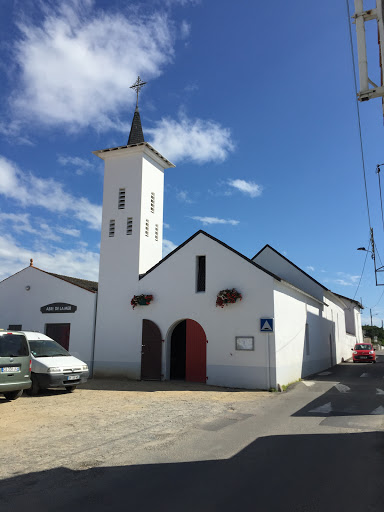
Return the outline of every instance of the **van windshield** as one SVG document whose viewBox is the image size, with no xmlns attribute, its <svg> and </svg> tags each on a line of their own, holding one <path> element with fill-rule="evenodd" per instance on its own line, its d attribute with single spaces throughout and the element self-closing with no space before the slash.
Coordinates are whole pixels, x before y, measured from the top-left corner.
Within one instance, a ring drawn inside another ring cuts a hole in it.
<svg viewBox="0 0 384 512">
<path fill-rule="evenodd" d="M 23 334 L 5 334 L 0 337 L 0 357 L 20 357 L 29 355 L 29 350 L 27 340 Z"/>
<path fill-rule="evenodd" d="M 70 353 L 66 351 L 63 347 L 53 340 L 29 340 L 29 343 L 31 350 L 32 355 L 37 358 L 42 357 L 68 356 L 70 356 Z"/>
</svg>

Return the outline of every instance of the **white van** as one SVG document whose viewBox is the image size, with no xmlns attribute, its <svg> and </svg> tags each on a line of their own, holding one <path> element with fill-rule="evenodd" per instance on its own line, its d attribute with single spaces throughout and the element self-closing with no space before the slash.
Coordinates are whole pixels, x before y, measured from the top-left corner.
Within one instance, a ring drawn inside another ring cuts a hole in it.
<svg viewBox="0 0 384 512">
<path fill-rule="evenodd" d="M 87 364 L 80 360 L 74 357 L 58 343 L 44 334 L 38 332 L 28 331 L 22 331 L 28 341 L 30 348 L 32 363 L 32 371 L 31 375 L 32 387 L 26 392 L 31 395 L 36 395 L 42 389 L 57 387 L 64 387 L 66 391 L 71 392 L 75 390 L 78 384 L 86 382 L 89 375 L 89 370 Z"/>
</svg>

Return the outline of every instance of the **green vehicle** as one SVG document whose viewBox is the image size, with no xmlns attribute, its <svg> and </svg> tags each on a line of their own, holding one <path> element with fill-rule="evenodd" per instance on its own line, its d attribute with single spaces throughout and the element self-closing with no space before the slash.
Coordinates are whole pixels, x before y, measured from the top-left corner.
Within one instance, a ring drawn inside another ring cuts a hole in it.
<svg viewBox="0 0 384 512">
<path fill-rule="evenodd" d="M 23 390 L 31 387 L 31 359 L 29 346 L 25 335 L 19 332 L 0 330 L 0 393 L 8 400 L 14 400 L 22 396 Z"/>
</svg>

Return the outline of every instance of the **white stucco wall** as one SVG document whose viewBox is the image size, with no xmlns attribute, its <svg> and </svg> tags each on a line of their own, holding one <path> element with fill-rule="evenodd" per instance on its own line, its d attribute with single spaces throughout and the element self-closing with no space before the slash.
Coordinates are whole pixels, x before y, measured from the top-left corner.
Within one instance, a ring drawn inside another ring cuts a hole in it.
<svg viewBox="0 0 384 512">
<path fill-rule="evenodd" d="M 327 292 L 323 298 L 325 306 L 282 283 L 276 283 L 275 300 L 275 331 L 277 382 L 281 384 L 287 384 L 312 374 L 326 369 L 351 357 L 351 349 L 356 342 L 356 337 L 346 332 L 344 304 L 332 294 Z M 357 340 L 361 334 L 361 320 L 359 324 L 360 315 L 357 306 L 350 302 L 355 311 Z M 307 330 L 308 342 L 306 342 L 306 328 Z"/>
<path fill-rule="evenodd" d="M 96 298 L 96 294 L 41 271 L 33 267 L 27 267 L 0 283 L 0 327 L 7 329 L 10 324 L 21 324 L 23 330 L 30 330 L 45 333 L 45 324 L 62 323 L 70 323 L 70 329 L 69 352 L 90 365 L 92 358 L 94 334 L 94 325 Z M 77 310 L 73 313 L 41 313 L 40 307 L 57 302 L 62 302 L 77 305 Z M 30 291 L 25 290 L 26 286 L 30 286 Z"/>
<path fill-rule="evenodd" d="M 281 385 L 290 383 L 308 375 L 324 369 L 331 365 L 329 335 L 332 331 L 334 325 L 323 317 L 323 312 L 326 308 L 316 301 L 281 283 L 276 283 L 276 289 L 274 294 L 275 308 L 275 336 L 276 350 L 277 382 Z M 306 324 L 308 324 L 307 330 L 308 334 L 308 346 L 305 341 L 306 331 Z"/>
<path fill-rule="evenodd" d="M 351 350 L 361 334 L 361 323 L 359 323 L 358 318 L 355 318 L 355 336 L 347 332 L 346 326 L 347 324 L 345 316 L 345 312 L 348 307 L 352 309 L 346 313 L 349 315 L 356 309 L 357 309 L 355 303 L 346 299 L 341 299 L 330 292 L 325 292 L 325 301 L 329 306 L 328 317 L 335 322 L 335 357 L 334 364 L 339 363 L 350 358 L 351 356 Z"/>
<path fill-rule="evenodd" d="M 114 316 L 112 330 L 108 339 L 96 347 L 95 367 L 99 375 L 123 375 L 140 379 L 142 319 L 153 320 L 159 327 L 164 338 L 162 372 L 165 378 L 169 378 L 170 352 L 170 341 L 173 328 L 182 319 L 196 320 L 203 328 L 207 337 L 207 384 L 251 388 L 267 388 L 275 386 L 274 368 L 268 376 L 268 353 L 267 336 L 259 331 L 261 317 L 273 317 L 273 277 L 255 267 L 250 263 L 203 234 L 199 234 L 192 240 L 137 283 L 136 287 L 125 291 L 124 314 Z M 243 294 L 243 301 L 223 308 L 216 307 L 216 296 L 220 290 L 233 287 Z M 206 255 L 206 291 L 196 293 L 196 258 L 200 255 Z M 235 351 L 235 336 L 254 336 L 255 351 Z M 130 302 L 131 296 L 143 293 L 154 294 L 152 305 L 131 309 Z M 271 333 L 270 338 L 272 368 L 274 359 L 274 337 Z"/>
</svg>

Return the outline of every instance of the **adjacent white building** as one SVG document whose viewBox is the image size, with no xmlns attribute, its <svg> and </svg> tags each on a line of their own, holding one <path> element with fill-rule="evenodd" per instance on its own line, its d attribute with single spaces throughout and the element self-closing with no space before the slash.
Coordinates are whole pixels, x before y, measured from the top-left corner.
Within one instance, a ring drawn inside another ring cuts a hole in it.
<svg viewBox="0 0 384 512">
<path fill-rule="evenodd" d="M 250 259 L 203 231 L 199 231 L 162 260 L 164 170 L 175 166 L 144 140 L 139 113 L 136 107 L 128 145 L 94 152 L 105 164 L 99 284 L 47 273 L 30 266 L 0 283 L 0 327 L 13 326 L 50 332 L 49 323 L 70 323 L 69 349 L 92 366 L 95 376 L 122 377 L 132 379 L 177 379 L 223 386 L 266 389 L 278 387 L 329 367 L 350 357 L 353 345 L 362 339 L 360 312 L 361 306 L 358 302 L 333 293 L 268 245 Z M 216 302 L 219 291 L 233 289 L 241 293 L 242 299 L 217 308 Z M 142 295 L 153 296 L 148 305 L 131 306 L 132 297 Z M 56 304 L 77 306 L 58 311 L 42 307 Z"/>
<path fill-rule="evenodd" d="M 97 302 L 97 283 L 81 279 L 64 276 L 47 272 L 33 266 L 33 259 L 29 266 L 6 279 L 0 282 L 0 328 L 19 330 L 28 330 L 42 332 L 55 339 L 74 355 L 84 361 L 92 368 L 94 344 L 96 306 Z"/>
</svg>

